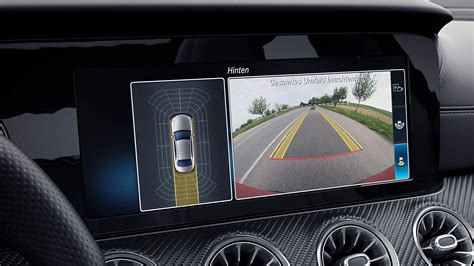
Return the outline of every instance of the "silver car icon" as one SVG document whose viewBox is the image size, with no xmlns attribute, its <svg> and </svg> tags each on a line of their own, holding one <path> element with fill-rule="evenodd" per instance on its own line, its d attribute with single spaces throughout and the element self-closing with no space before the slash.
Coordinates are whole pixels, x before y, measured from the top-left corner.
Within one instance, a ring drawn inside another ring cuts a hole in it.
<svg viewBox="0 0 474 266">
<path fill-rule="evenodd" d="M 171 138 L 173 143 L 174 163 L 174 167 L 177 172 L 182 173 L 188 173 L 194 170 L 195 166 L 194 157 L 194 137 L 193 122 L 192 118 L 188 115 L 184 114 L 179 114 L 171 117 Z"/>
</svg>

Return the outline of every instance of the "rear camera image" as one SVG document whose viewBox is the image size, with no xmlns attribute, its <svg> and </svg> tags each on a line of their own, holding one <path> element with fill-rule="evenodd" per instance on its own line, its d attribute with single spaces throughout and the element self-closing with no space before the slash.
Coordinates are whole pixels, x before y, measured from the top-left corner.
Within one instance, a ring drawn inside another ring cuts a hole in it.
<svg viewBox="0 0 474 266">
<path fill-rule="evenodd" d="M 231 118 L 234 176 L 237 199 L 249 198 L 369 183 L 408 179 L 408 161 L 404 80 L 404 71 L 392 71 L 362 72 L 228 78 Z"/>
<path fill-rule="evenodd" d="M 232 200 L 231 179 L 229 168 L 229 153 L 228 126 L 226 116 L 227 112 L 223 79 L 198 79 L 192 80 L 157 81 L 145 82 L 132 82 L 131 88 L 137 170 L 140 205 L 141 210 L 145 211 L 226 201 Z"/>
</svg>

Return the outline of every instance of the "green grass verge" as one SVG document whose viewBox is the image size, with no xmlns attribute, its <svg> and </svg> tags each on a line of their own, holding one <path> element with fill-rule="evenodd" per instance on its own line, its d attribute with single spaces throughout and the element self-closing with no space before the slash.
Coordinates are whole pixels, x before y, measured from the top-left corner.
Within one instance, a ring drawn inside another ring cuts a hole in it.
<svg viewBox="0 0 474 266">
<path fill-rule="evenodd" d="M 359 107 L 362 107 L 368 109 L 373 110 L 389 117 L 392 117 L 392 113 L 388 111 L 374 107 L 368 105 L 360 104 Z M 351 103 L 348 105 L 356 107 L 357 105 L 358 104 Z"/>
<path fill-rule="evenodd" d="M 348 110 L 341 109 L 332 107 L 332 106 L 321 105 L 321 107 L 338 113 L 350 118 L 366 126 L 370 129 L 376 132 L 391 142 L 393 142 L 393 130 L 392 126 L 370 116 L 365 115 Z"/>
<path fill-rule="evenodd" d="M 258 120 L 255 120 L 251 123 L 239 128 L 232 133 L 232 138 L 234 138 L 250 129 L 255 127 L 263 123 L 281 115 L 289 111 L 294 109 L 290 108 L 282 111 L 265 116 Z"/>
</svg>

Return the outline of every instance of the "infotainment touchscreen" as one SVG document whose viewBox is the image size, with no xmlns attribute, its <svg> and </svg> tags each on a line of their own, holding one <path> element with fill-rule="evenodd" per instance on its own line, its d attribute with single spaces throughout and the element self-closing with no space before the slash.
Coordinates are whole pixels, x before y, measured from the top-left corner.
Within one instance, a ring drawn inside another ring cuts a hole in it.
<svg viewBox="0 0 474 266">
<path fill-rule="evenodd" d="M 193 65 L 139 69 L 97 70 L 84 70 L 75 73 L 82 163 L 87 215 L 91 218 L 146 212 L 194 208 L 205 205 L 232 204 L 278 198 L 287 195 L 300 195 L 343 188 L 371 186 L 411 180 L 408 138 L 406 71 L 402 57 L 394 68 L 351 67 L 347 62 L 338 69 L 336 63 L 328 70 L 315 65 L 314 61 L 283 60 L 278 62 L 250 63 L 235 67 L 224 64 Z"/>
</svg>

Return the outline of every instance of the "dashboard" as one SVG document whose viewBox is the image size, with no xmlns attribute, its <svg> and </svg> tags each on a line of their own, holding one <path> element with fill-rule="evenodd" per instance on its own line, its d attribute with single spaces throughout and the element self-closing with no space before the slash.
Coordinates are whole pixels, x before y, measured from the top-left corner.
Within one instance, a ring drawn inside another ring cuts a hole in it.
<svg viewBox="0 0 474 266">
<path fill-rule="evenodd" d="M 453 18 L 448 11 L 433 4 L 416 1 L 410 4 L 328 3 L 273 5 L 265 3 L 236 5 L 216 4 L 213 12 L 205 5 L 87 5 L 76 7 L 66 5 L 55 9 L 12 6 L 1 9 L 0 20 L 30 16 L 39 19 L 37 24 L 3 32 L 0 47 L 2 89 L 0 93 L 0 133 L 30 157 L 54 182 L 70 202 L 96 240 L 108 263 L 205 265 L 366 265 L 471 264 L 474 214 L 471 138 L 472 102 L 469 97 L 459 96 L 466 103 L 458 104 L 455 87 L 468 94 L 472 92 L 472 83 L 455 81 L 450 63 L 453 43 L 443 41 L 437 32 Z M 7 244 L 0 251 L 0 265 L 23 265 L 28 260 Z M 187 26 L 157 27 L 173 17 L 194 21 Z M 230 21 L 224 32 L 200 16 Z M 331 22 L 336 14 L 354 22 L 343 25 Z M 63 31 L 50 26 L 59 19 L 71 30 Z M 283 23 L 291 12 L 300 15 L 294 22 Z M 472 61 L 462 71 L 472 70 Z M 421 14 L 426 19 L 414 23 Z M 244 13 L 248 19 L 237 20 Z M 110 23 L 99 23 L 106 17 Z"/>
</svg>

